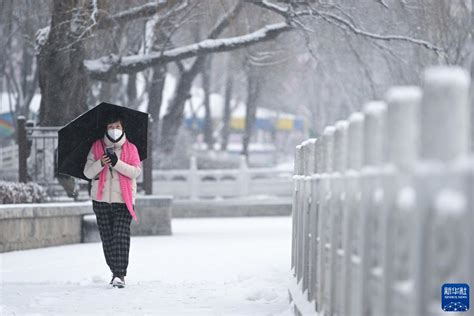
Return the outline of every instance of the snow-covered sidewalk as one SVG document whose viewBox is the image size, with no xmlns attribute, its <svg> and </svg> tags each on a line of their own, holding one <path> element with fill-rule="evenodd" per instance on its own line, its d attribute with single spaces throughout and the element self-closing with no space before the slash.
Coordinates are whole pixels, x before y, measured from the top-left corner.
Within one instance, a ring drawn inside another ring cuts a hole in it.
<svg viewBox="0 0 474 316">
<path fill-rule="evenodd" d="M 291 230 L 291 217 L 248 217 L 242 218 L 173 219 L 173 236 L 141 237 L 132 237 L 126 289 L 109 288 L 110 275 L 104 259 L 100 243 L 80 244 L 0 254 L 1 279 L 0 284 L 0 315 L 222 315 L 291 315 L 287 289 L 290 274 Z"/>
</svg>

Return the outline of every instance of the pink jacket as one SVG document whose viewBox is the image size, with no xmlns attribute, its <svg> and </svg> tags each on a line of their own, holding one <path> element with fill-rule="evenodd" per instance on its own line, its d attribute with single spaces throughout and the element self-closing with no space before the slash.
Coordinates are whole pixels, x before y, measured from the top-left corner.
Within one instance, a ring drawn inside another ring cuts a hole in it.
<svg viewBox="0 0 474 316">
<path fill-rule="evenodd" d="M 88 178 L 92 179 L 92 184 L 91 195 L 93 200 L 111 203 L 125 203 L 132 217 L 137 221 L 133 206 L 135 202 L 136 190 L 136 178 L 140 175 L 141 171 L 139 155 L 135 145 L 129 142 L 124 135 L 119 142 L 113 143 L 106 137 L 95 142 L 90 150 L 84 171 L 84 175 Z M 109 147 L 113 146 L 115 152 L 119 158 L 111 173 L 109 169 L 101 165 L 100 158 L 104 153 L 104 147 Z"/>
</svg>

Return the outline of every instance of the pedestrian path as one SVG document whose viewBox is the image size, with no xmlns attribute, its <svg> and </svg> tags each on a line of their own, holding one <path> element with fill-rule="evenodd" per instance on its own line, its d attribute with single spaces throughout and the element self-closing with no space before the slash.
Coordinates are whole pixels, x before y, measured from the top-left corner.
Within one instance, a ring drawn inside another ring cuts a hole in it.
<svg viewBox="0 0 474 316">
<path fill-rule="evenodd" d="M 212 315 L 292 315 L 288 301 L 288 277 L 290 273 L 291 217 L 249 217 L 245 218 L 219 218 L 173 219 L 173 236 L 132 237 L 126 289 L 109 288 L 110 275 L 99 243 L 80 244 L 0 254 L 1 279 L 0 284 L 0 315 L 9 315 Z"/>
</svg>

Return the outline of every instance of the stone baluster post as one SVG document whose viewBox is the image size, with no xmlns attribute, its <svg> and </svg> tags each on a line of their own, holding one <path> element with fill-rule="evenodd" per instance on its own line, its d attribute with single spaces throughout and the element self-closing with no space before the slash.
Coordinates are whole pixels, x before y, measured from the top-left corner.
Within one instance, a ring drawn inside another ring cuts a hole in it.
<svg viewBox="0 0 474 316">
<path fill-rule="evenodd" d="M 445 283 L 468 283 L 472 275 L 472 227 L 473 221 L 472 196 L 472 182 L 466 174 L 471 168 L 469 164 L 456 166 L 455 161 L 465 160 L 469 150 L 470 136 L 469 105 L 469 94 L 470 78 L 466 71 L 457 67 L 438 66 L 427 69 L 424 74 L 423 91 L 420 113 L 421 128 L 420 133 L 421 144 L 420 153 L 421 160 L 416 171 L 417 213 L 417 250 L 415 291 L 422 294 L 415 311 L 420 315 L 434 315 L 439 313 L 441 286 Z"/>
<path fill-rule="evenodd" d="M 344 315 L 354 315 L 354 311 L 360 306 L 360 282 L 361 270 L 360 265 L 361 245 L 360 241 L 361 211 L 361 194 L 360 173 L 362 168 L 364 157 L 364 115 L 359 112 L 355 112 L 349 118 L 347 151 L 348 157 L 348 169 L 346 173 L 346 198 L 348 206 L 348 227 L 346 232 L 345 247 L 345 265 L 346 269 L 345 274 Z"/>
<path fill-rule="evenodd" d="M 245 155 L 240 155 L 239 174 L 239 184 L 240 196 L 248 196 L 249 192 L 250 178 L 247 162 Z"/>
<path fill-rule="evenodd" d="M 334 140 L 335 126 L 329 126 L 325 128 L 323 136 L 324 142 L 324 173 L 321 178 L 320 183 L 320 189 L 321 208 L 320 210 L 322 230 L 321 234 L 322 238 L 322 260 L 321 269 L 322 281 L 321 279 L 322 295 L 321 312 L 330 315 L 331 313 L 331 271 L 332 267 L 331 256 L 332 249 L 331 240 L 331 235 L 332 229 L 331 225 L 332 203 L 332 189 L 331 187 L 332 175 L 334 168 Z"/>
<path fill-rule="evenodd" d="M 193 200 L 197 200 L 199 197 L 199 181 L 200 183 L 197 166 L 197 161 L 195 156 L 191 156 L 190 159 L 190 166 L 189 175 L 188 179 L 190 187 L 190 199 Z"/>
<path fill-rule="evenodd" d="M 292 259 L 291 266 L 296 277 L 296 263 L 298 259 L 297 255 L 297 234 L 299 227 L 297 226 L 298 220 L 298 204 L 300 191 L 299 186 L 299 176 L 301 173 L 301 161 L 300 163 L 301 157 L 301 147 L 299 144 L 295 149 L 294 172 L 293 179 L 294 189 L 293 193 L 292 214 L 292 220 L 293 224 L 292 229 Z"/>
<path fill-rule="evenodd" d="M 315 152 L 315 158 L 314 173 L 311 178 L 311 201 L 310 220 L 309 218 L 310 226 L 311 241 L 310 246 L 310 254 L 311 262 L 309 276 L 309 301 L 313 301 L 316 302 L 317 296 L 317 285 L 319 281 L 317 274 L 318 264 L 319 264 L 318 249 L 320 242 L 320 237 L 318 227 L 318 221 L 320 208 L 319 187 L 319 181 L 322 167 L 322 163 L 321 159 L 322 155 L 322 141 L 320 137 L 314 142 Z"/>
<path fill-rule="evenodd" d="M 385 309 L 379 311 L 385 315 L 415 315 L 414 304 L 419 298 L 419 293 L 415 292 L 413 287 L 409 288 L 404 287 L 405 284 L 414 284 L 416 248 L 414 246 L 416 224 L 414 222 L 416 209 L 414 204 L 416 195 L 413 185 L 412 177 L 413 169 L 417 160 L 417 155 L 419 143 L 419 119 L 418 115 L 422 92 L 420 88 L 413 86 L 392 87 L 386 94 L 385 99 L 387 103 L 387 136 L 385 162 L 386 173 L 384 177 L 384 199 L 387 206 L 384 219 L 385 235 L 383 265 L 385 299 L 383 305 Z M 406 302 L 400 305 L 399 302 Z"/>
<path fill-rule="evenodd" d="M 315 147 L 316 139 L 309 139 L 304 142 L 305 157 L 306 155 L 305 164 L 304 182 L 305 190 L 304 208 L 303 217 L 303 233 L 304 237 L 303 240 L 304 244 L 303 251 L 303 291 L 308 291 L 308 300 L 310 296 L 309 283 L 309 274 L 311 263 L 312 265 L 310 254 L 310 244 L 312 240 L 310 232 L 310 217 L 312 199 L 311 195 L 312 191 L 311 189 L 312 185 L 311 180 L 315 170 Z"/>
<path fill-rule="evenodd" d="M 296 242 L 296 249 L 295 271 L 297 282 L 301 279 L 301 273 L 300 269 L 302 257 L 301 245 L 302 243 L 301 239 L 302 221 L 302 204 L 304 197 L 304 188 L 302 179 L 304 171 L 304 152 L 303 147 L 301 144 L 296 147 L 298 159 L 297 164 L 297 169 L 298 175 L 295 177 L 297 182 L 297 189 L 296 212 L 296 236 L 295 234 Z"/>
<path fill-rule="evenodd" d="M 347 133 L 349 124 L 348 121 L 337 121 L 334 137 L 334 173 L 331 185 L 333 198 L 332 218 L 332 226 L 331 241 L 332 249 L 331 258 L 332 263 L 331 288 L 331 309 L 333 314 L 342 316 L 344 311 L 344 285 L 345 271 L 344 264 L 345 248 L 344 244 L 345 240 L 344 236 L 347 225 L 346 220 L 347 215 L 346 184 L 346 180 L 347 158 L 348 137 Z"/>
<path fill-rule="evenodd" d="M 383 291 L 383 274 L 382 267 L 383 239 L 382 237 L 385 227 L 382 227 L 383 221 L 382 219 L 385 212 L 384 195 L 384 190 L 381 178 L 382 172 L 381 167 L 383 162 L 386 132 L 385 127 L 386 103 L 379 101 L 368 102 L 364 109 L 365 120 L 364 125 L 364 167 L 362 175 L 362 249 L 361 263 L 362 269 L 361 288 L 362 296 L 362 305 L 361 307 L 362 315 L 376 315 L 382 309 L 385 295 Z"/>
</svg>

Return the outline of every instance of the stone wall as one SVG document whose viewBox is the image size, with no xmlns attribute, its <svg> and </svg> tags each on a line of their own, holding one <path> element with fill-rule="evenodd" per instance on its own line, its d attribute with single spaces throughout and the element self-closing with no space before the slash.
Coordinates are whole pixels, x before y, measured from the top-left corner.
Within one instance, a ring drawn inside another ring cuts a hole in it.
<svg viewBox="0 0 474 316">
<path fill-rule="evenodd" d="M 131 229 L 131 235 L 134 236 L 159 235 L 172 235 L 172 229 L 171 222 L 173 217 L 172 210 L 172 202 L 173 200 L 171 196 L 141 196 L 136 199 L 136 204 L 135 206 L 138 222 L 132 220 Z M 84 217 L 83 226 L 82 228 L 83 232 L 82 242 L 100 242 L 100 237 L 95 215 L 91 214 Z"/>
<path fill-rule="evenodd" d="M 0 252 L 29 249 L 52 246 L 77 243 L 81 243 L 81 224 L 83 215 L 91 212 L 92 208 L 90 201 L 85 203 L 17 204 L 0 205 Z"/>
<path fill-rule="evenodd" d="M 253 216 L 289 216 L 291 213 L 291 198 L 281 198 L 271 197 L 273 198 L 257 199 L 235 199 L 213 200 L 199 200 L 195 201 L 185 200 L 176 200 L 173 204 L 173 218 L 200 217 L 230 217 Z"/>
<path fill-rule="evenodd" d="M 78 203 L 55 203 L 33 204 L 14 204 L 0 205 L 0 252 L 29 249 L 85 242 L 100 241 L 91 202 Z M 171 235 L 172 205 L 172 197 L 166 196 L 139 196 L 136 200 L 138 222 L 132 221 L 131 230 L 131 235 Z"/>
</svg>

